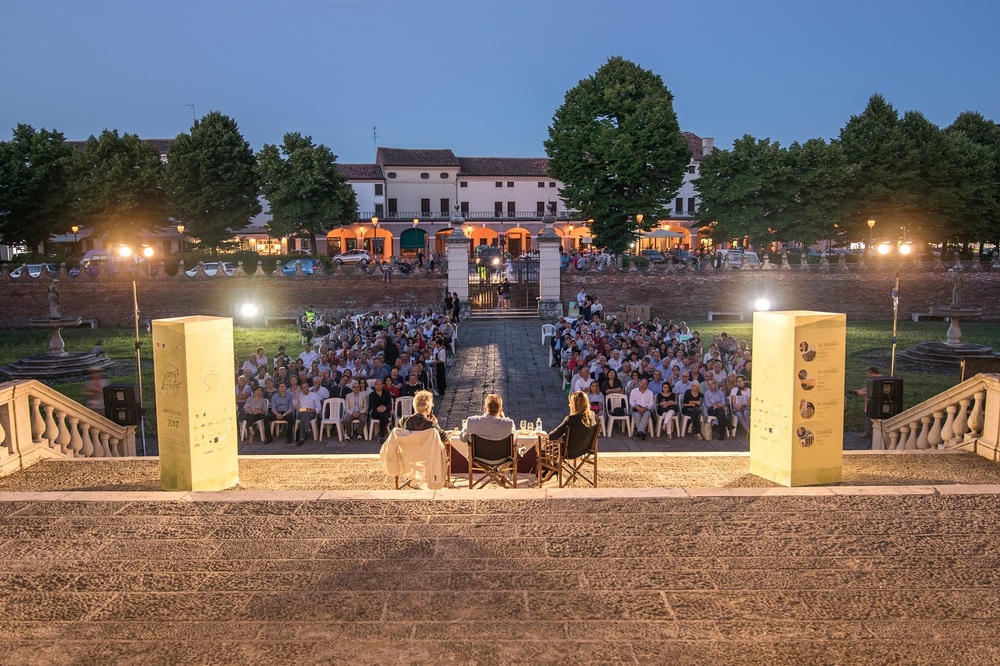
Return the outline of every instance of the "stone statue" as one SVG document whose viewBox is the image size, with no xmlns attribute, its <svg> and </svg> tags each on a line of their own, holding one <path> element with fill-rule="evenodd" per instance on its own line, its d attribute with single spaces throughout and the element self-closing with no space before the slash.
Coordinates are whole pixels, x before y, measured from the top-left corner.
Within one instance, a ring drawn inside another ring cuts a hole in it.
<svg viewBox="0 0 1000 666">
<path fill-rule="evenodd" d="M 948 276 L 951 281 L 953 286 L 952 291 L 952 301 L 949 307 L 956 309 L 961 307 L 961 288 L 963 280 L 960 272 L 953 269 L 948 269 Z"/>
<path fill-rule="evenodd" d="M 61 297 L 58 288 L 58 280 L 53 278 L 52 282 L 48 288 L 48 299 L 49 303 L 50 319 L 61 319 L 61 315 L 59 309 L 61 301 Z"/>
</svg>

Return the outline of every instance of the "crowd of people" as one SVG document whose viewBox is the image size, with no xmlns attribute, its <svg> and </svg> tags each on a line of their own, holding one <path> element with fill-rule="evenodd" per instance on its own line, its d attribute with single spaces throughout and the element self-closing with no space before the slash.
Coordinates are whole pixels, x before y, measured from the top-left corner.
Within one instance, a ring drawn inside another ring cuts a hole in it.
<svg viewBox="0 0 1000 666">
<path fill-rule="evenodd" d="M 427 308 L 417 312 L 398 310 L 335 320 L 308 308 L 301 319 L 302 351 L 294 355 L 281 345 L 272 360 L 263 347 L 258 347 L 238 368 L 236 390 L 237 419 L 246 423 L 248 436 L 253 439 L 257 422 L 263 422 L 262 436 L 265 442 L 271 442 L 272 423 L 283 422 L 286 441 L 301 444 L 322 414 L 324 401 L 332 397 L 345 399 L 343 426 L 347 436 L 361 439 L 369 423 L 378 422 L 383 438 L 387 433 L 395 397 L 416 396 L 421 390 L 443 395 L 447 389 L 446 370 L 457 334 L 457 295 L 449 295 L 446 301 L 447 311 Z"/>
<path fill-rule="evenodd" d="M 704 427 L 714 417 L 720 439 L 724 439 L 733 425 L 749 430 L 752 361 L 751 350 L 745 340 L 737 340 L 725 332 L 714 335 L 711 340 L 703 340 L 699 332 L 690 330 L 685 322 L 660 321 L 657 317 L 648 322 L 627 322 L 593 311 L 594 298 L 584 292 L 577 297 L 582 304 L 579 318 L 563 317 L 556 325 L 552 341 L 552 365 L 560 367 L 565 384 L 571 392 L 585 393 L 594 413 L 601 415 L 607 408 L 609 395 L 621 395 L 625 400 L 613 399 L 615 413 L 604 417 L 628 417 L 632 421 L 634 437 L 646 439 L 659 418 L 687 417 L 696 438 L 702 439 L 710 434 Z M 673 437 L 668 427 L 666 436 Z"/>
</svg>

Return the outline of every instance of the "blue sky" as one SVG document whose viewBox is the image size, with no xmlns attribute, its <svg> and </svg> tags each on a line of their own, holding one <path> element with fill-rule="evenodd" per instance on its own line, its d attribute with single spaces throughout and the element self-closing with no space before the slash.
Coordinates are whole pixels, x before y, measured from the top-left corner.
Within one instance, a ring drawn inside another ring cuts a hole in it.
<svg viewBox="0 0 1000 666">
<path fill-rule="evenodd" d="M 727 147 L 744 133 L 788 143 L 836 136 L 849 117 L 862 111 L 872 93 L 880 92 L 899 110 L 920 110 L 935 124 L 946 126 L 966 109 L 1000 121 L 1000 86 L 998 82 L 1000 4 L 993 0 L 956 0 L 946 3 L 917 0 L 757 0 L 620 0 L 616 2 L 589 0 L 219 0 L 148 2 L 132 0 L 0 0 L 0 138 L 7 139 L 18 122 L 62 131 L 72 141 L 112 128 L 150 138 L 170 138 L 190 128 L 192 103 L 199 116 L 214 109 L 234 117 L 255 149 L 280 141 L 286 131 L 299 131 L 330 147 L 343 163 L 375 161 L 374 125 L 380 146 L 453 149 L 460 156 L 541 156 L 549 122 L 566 91 L 617 54 L 659 74 L 673 94 L 681 127 Z"/>
</svg>

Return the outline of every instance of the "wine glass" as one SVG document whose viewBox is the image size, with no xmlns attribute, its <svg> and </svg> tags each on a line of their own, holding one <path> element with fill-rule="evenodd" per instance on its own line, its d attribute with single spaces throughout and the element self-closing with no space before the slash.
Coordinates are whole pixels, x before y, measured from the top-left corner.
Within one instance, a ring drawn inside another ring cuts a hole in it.
<svg viewBox="0 0 1000 666">
<path fill-rule="evenodd" d="M 535 422 L 529 421 L 527 423 L 527 430 L 529 433 L 534 431 L 535 426 Z"/>
<path fill-rule="evenodd" d="M 523 418 L 520 422 L 519 428 L 521 431 L 525 431 L 527 423 Z"/>
</svg>

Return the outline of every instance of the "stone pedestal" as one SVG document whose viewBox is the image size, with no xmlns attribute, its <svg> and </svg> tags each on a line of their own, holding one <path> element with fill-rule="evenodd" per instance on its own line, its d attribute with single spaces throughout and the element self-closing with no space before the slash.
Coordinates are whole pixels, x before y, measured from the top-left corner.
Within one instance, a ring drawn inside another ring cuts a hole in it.
<svg viewBox="0 0 1000 666">
<path fill-rule="evenodd" d="M 544 219 L 546 226 L 538 237 L 539 261 L 539 293 L 538 314 L 541 319 L 557 319 L 563 315 L 563 305 L 561 297 L 560 255 L 561 239 L 551 226 L 555 219 L 549 214 Z"/>
<path fill-rule="evenodd" d="M 164 491 L 219 491 L 236 486 L 239 482 L 238 459 L 238 433 L 236 417 L 232 318 L 193 316 L 152 321 L 158 442 L 159 446 L 161 487 Z"/>
<path fill-rule="evenodd" d="M 465 236 L 460 226 L 455 226 L 453 233 L 445 240 L 448 271 L 448 292 L 458 294 L 463 319 L 469 317 L 469 285 L 470 239 Z"/>
<path fill-rule="evenodd" d="M 846 351 L 846 314 L 804 311 L 758 312 L 754 314 L 754 379 L 751 405 L 750 472 L 785 486 L 795 486 L 837 483 L 842 477 L 845 355 Z"/>
</svg>

